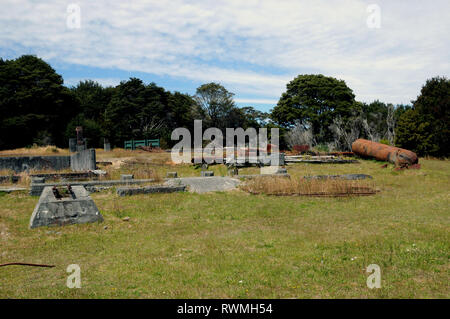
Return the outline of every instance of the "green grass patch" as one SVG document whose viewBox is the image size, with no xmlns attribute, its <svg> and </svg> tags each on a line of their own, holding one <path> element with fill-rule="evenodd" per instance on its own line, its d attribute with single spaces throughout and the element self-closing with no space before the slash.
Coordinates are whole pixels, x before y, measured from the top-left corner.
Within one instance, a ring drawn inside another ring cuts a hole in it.
<svg viewBox="0 0 450 319">
<path fill-rule="evenodd" d="M 363 161 L 359 164 L 297 164 L 288 166 L 288 173 L 295 177 L 308 175 L 362 173 L 372 175 L 380 193 L 369 197 L 335 198 L 277 197 L 262 195 L 250 195 L 242 191 L 202 194 L 182 193 L 141 195 L 120 198 L 113 192 L 93 193 L 93 198 L 104 218 L 105 222 L 54 228 L 27 229 L 28 222 L 38 198 L 28 196 L 25 192 L 0 195 L 0 263 L 15 262 L 48 263 L 57 265 L 49 269 L 14 266 L 0 267 L 0 298 L 449 298 L 450 221 L 449 198 L 450 166 L 448 161 L 421 160 L 422 169 L 393 172 L 391 168 L 380 168 L 379 162 Z M 66 288 L 68 264 L 78 264 L 81 268 L 82 289 Z M 377 263 L 381 268 L 381 289 L 368 289 L 366 267 Z M 188 166 L 154 165 L 162 177 L 168 171 L 177 171 L 182 176 L 198 176 L 200 171 Z M 219 165 L 210 167 L 219 175 L 227 169 Z M 246 167 L 241 174 L 253 173 L 258 169 Z M 122 221 L 125 216 L 131 217 L 129 221 Z"/>
</svg>

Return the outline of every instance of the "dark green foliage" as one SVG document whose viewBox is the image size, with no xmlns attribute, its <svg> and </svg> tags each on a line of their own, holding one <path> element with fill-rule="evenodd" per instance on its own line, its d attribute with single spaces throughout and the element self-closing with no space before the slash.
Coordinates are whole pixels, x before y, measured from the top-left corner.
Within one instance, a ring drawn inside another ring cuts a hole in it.
<svg viewBox="0 0 450 319">
<path fill-rule="evenodd" d="M 98 83 L 91 80 L 87 80 L 85 81 L 80 81 L 78 85 L 71 88 L 71 90 L 79 101 L 79 106 L 80 114 L 83 118 L 98 121 L 103 121 L 104 112 L 111 99 L 113 93 L 115 89 L 111 87 L 104 88 Z"/>
<path fill-rule="evenodd" d="M 175 92 L 169 96 L 168 101 L 168 107 L 170 111 L 168 115 L 168 120 L 170 124 L 171 128 L 175 128 L 182 127 L 190 129 L 193 128 L 194 111 L 196 104 L 193 98 L 187 94 L 183 94 L 179 92 Z"/>
<path fill-rule="evenodd" d="M 83 126 L 83 133 L 84 137 L 88 138 L 88 147 L 102 147 L 103 145 L 105 135 L 104 118 L 105 110 L 116 88 L 110 87 L 103 88 L 99 83 L 89 80 L 86 81 L 80 81 L 76 86 L 71 88 L 71 91 L 77 99 L 79 104 L 79 112 L 69 123 L 65 131 L 65 138 L 67 140 L 76 136 L 75 128 L 78 126 Z"/>
<path fill-rule="evenodd" d="M 106 134 L 114 145 L 118 146 L 122 145 L 125 140 L 147 138 L 159 138 L 161 129 L 164 125 L 167 112 L 168 94 L 163 88 L 158 87 L 153 83 L 146 85 L 139 79 L 135 78 L 131 78 L 127 81 L 122 81 L 117 87 L 105 111 L 105 122 Z"/>
<path fill-rule="evenodd" d="M 67 144 L 63 133 L 68 122 L 78 111 L 78 104 L 70 90 L 63 86 L 63 79 L 44 61 L 34 56 L 25 55 L 15 60 L 8 60 L 0 62 L 0 149 L 22 147 L 30 145 L 34 142 L 43 143 L 50 143 L 60 146 Z"/>
<path fill-rule="evenodd" d="M 104 112 L 104 131 L 105 135 L 114 146 L 122 146 L 124 141 L 132 139 L 143 139 L 158 138 L 162 140 L 162 144 L 169 146 L 172 144 L 170 137 L 172 130 L 178 127 L 184 127 L 191 129 L 193 125 L 196 104 L 191 96 L 177 92 L 171 93 L 153 83 L 146 85 L 139 79 L 135 78 L 131 78 L 127 81 L 122 81 L 115 89 L 112 95 L 111 99 Z"/>
<path fill-rule="evenodd" d="M 346 85 L 344 81 L 321 75 L 300 75 L 287 84 L 287 90 L 282 95 L 277 105 L 272 111 L 271 118 L 278 124 L 284 127 L 290 127 L 294 125 L 297 120 L 303 124 L 310 123 L 317 141 L 322 142 L 328 141 L 332 139 L 332 134 L 329 127 L 332 123 L 334 117 L 338 115 L 345 119 L 351 115 L 352 110 L 355 106 L 355 97 L 351 89 Z"/>
<path fill-rule="evenodd" d="M 403 113 L 398 122 L 396 130 L 396 134 L 395 145 L 415 152 L 421 156 L 428 154 L 435 153 L 438 149 L 433 143 L 434 137 L 430 121 L 424 121 L 423 117 L 415 109 L 411 109 Z"/>
<path fill-rule="evenodd" d="M 396 145 L 413 150 L 420 155 L 428 155 L 440 157 L 448 157 L 450 154 L 449 143 L 450 125 L 449 121 L 450 103 L 450 80 L 444 77 L 436 77 L 426 81 L 426 83 L 422 88 L 421 93 L 413 104 L 413 110 L 408 110 L 402 114 L 398 123 L 396 131 Z"/>
<path fill-rule="evenodd" d="M 68 124 L 65 131 L 66 140 L 68 141 L 69 138 L 76 138 L 76 127 L 80 125 L 83 129 L 83 137 L 87 138 L 87 144 L 89 148 L 96 147 L 94 148 L 103 147 L 104 139 L 105 135 L 102 126 L 102 121 L 98 121 L 93 119 L 86 118 L 81 114 L 74 117 Z M 63 146 L 67 148 L 67 145 Z"/>
</svg>

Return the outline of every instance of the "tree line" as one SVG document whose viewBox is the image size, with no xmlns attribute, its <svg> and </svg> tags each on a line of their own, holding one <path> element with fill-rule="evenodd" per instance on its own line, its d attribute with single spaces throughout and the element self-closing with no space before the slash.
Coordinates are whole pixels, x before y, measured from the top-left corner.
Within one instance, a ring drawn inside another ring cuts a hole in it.
<svg viewBox="0 0 450 319">
<path fill-rule="evenodd" d="M 65 86 L 62 78 L 48 63 L 33 55 L 25 55 L 13 60 L 0 60 L 0 150 L 37 145 L 54 145 L 67 148 L 69 138 L 75 136 L 75 126 L 82 126 L 84 136 L 88 138 L 89 147 L 101 147 L 105 138 L 114 146 L 121 147 L 126 139 L 160 138 L 162 147 L 171 147 L 175 142 L 170 139 L 171 132 L 179 126 L 193 130 L 194 119 L 202 119 L 205 127 L 216 127 L 223 130 L 228 127 L 279 128 L 281 148 L 290 148 L 297 144 L 305 144 L 324 150 L 349 150 L 353 141 L 358 138 L 364 138 L 413 150 L 421 155 L 448 156 L 450 81 L 444 77 L 438 77 L 427 80 L 418 97 L 411 105 L 395 105 L 381 102 L 363 103 L 355 100 L 353 92 L 344 81 L 322 75 L 300 75 L 290 81 L 276 106 L 268 113 L 258 111 L 253 106 L 237 107 L 233 99 L 233 94 L 219 83 L 207 83 L 198 87 L 194 95 L 168 91 L 154 83 L 146 84 L 138 78 L 131 78 L 114 87 L 105 87 L 91 80 L 81 81 L 76 85 L 69 88 Z"/>
</svg>

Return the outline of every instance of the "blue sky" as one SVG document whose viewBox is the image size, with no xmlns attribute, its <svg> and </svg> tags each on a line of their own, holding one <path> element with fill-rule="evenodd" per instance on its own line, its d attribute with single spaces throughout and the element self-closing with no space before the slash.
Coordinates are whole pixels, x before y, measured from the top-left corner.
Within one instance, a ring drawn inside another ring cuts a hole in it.
<svg viewBox="0 0 450 319">
<path fill-rule="evenodd" d="M 147 82 L 154 82 L 169 90 L 194 94 L 197 86 L 211 81 L 220 82 L 234 94 L 238 106 L 252 105 L 266 112 L 276 104 L 287 83 L 299 74 L 324 74 L 345 80 L 360 101 L 370 102 L 375 99 L 396 104 L 407 103 L 416 98 L 427 78 L 439 75 L 449 77 L 450 71 L 449 11 L 450 2 L 446 0 L 420 1 L 302 0 L 193 1 L 165 0 L 149 1 L 62 1 L 0 0 L 7 13 L 0 16 L 0 57 L 11 59 L 24 54 L 34 54 L 48 61 L 65 80 L 66 85 L 74 85 L 83 79 L 93 79 L 104 85 L 114 85 L 131 77 L 138 77 Z M 70 28 L 68 7 L 73 2 L 80 8 L 80 28 Z M 380 28 L 369 28 L 367 23 L 377 13 L 369 8 L 373 3 L 379 8 Z"/>
</svg>

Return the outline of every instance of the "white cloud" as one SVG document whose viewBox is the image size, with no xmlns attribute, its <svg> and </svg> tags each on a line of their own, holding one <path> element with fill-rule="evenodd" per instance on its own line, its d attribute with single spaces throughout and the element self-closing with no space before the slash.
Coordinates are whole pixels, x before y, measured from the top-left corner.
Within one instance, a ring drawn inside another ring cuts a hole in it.
<svg viewBox="0 0 450 319">
<path fill-rule="evenodd" d="M 79 1 L 81 9 L 81 29 L 67 29 L 67 4 L 54 0 L 44 1 L 4 0 L 3 7 L 8 8 L 7 14 L 0 17 L 0 49 L 20 55 L 31 51 L 45 59 L 88 66 L 144 72 L 204 82 L 217 80 L 239 96 L 254 96 L 253 100 L 277 100 L 285 88 L 286 83 L 299 73 L 320 73 L 344 79 L 354 91 L 358 99 L 368 101 L 378 98 L 387 102 L 406 103 L 415 98 L 426 79 L 436 75 L 450 76 L 450 47 L 447 34 L 450 26 L 448 18 L 449 2 L 444 0 L 396 2 L 384 0 L 377 2 L 381 9 L 381 29 L 368 29 L 366 23 L 368 15 L 366 8 L 371 1 L 354 0 L 276 1 L 239 1 L 235 0 L 207 1 L 156 0 L 152 1 Z"/>
<path fill-rule="evenodd" d="M 263 104 L 276 105 L 278 102 L 278 100 L 274 99 L 251 99 L 241 98 L 237 98 L 236 100 L 235 98 L 235 102 L 240 103 L 246 103 L 253 104 L 251 103 L 258 104 Z"/>
</svg>

